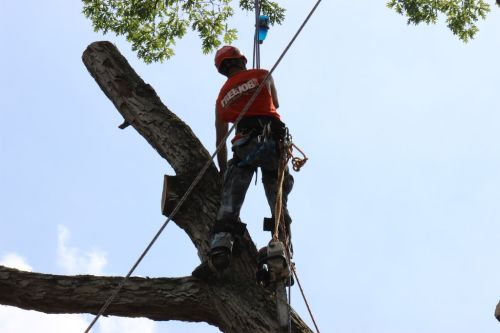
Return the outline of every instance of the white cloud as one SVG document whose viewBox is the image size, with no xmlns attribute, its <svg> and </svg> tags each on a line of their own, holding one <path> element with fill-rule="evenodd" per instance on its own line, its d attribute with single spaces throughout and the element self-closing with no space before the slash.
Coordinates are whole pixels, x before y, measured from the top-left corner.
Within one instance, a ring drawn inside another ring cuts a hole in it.
<svg viewBox="0 0 500 333">
<path fill-rule="evenodd" d="M 0 332 L 5 333 L 20 333 L 45 332 L 58 333 L 83 332 L 88 325 L 87 321 L 83 317 L 82 315 L 50 315 L 38 312 L 22 310 L 14 307 L 4 306 L 0 306 Z"/>
<path fill-rule="evenodd" d="M 102 251 L 94 249 L 83 253 L 78 248 L 69 246 L 70 232 L 66 226 L 58 225 L 58 264 L 65 269 L 68 274 L 86 274 L 103 275 L 103 269 L 107 263 L 106 254 Z M 114 317 L 101 317 L 95 327 L 98 328 L 100 333 L 134 333 L 138 332 L 143 333 L 151 333 L 155 332 L 155 323 L 150 320 L 142 318 L 138 319 Z"/>
<path fill-rule="evenodd" d="M 13 307 L 0 305 L 0 333 L 22 333 L 43 332 L 59 333 L 84 332 L 89 325 L 91 316 L 78 314 L 70 315 L 66 314 L 56 315 L 24 310 Z M 59 225 L 58 230 L 57 257 L 58 264 L 69 274 L 83 273 L 101 275 L 107 261 L 104 251 L 93 250 L 82 253 L 78 248 L 69 246 L 70 232 L 65 226 Z M 99 333 L 154 333 L 157 325 L 151 320 L 140 318 L 101 317 L 92 332 Z M 32 267 L 25 258 L 15 253 L 6 253 L 0 260 L 0 265 L 6 266 L 26 271 L 33 271 Z"/>
<path fill-rule="evenodd" d="M 0 265 L 17 269 L 25 271 L 32 271 L 33 269 L 27 262 L 24 258 L 19 255 L 15 253 L 7 253 L 7 254 L 3 256 L 0 260 Z"/>
<path fill-rule="evenodd" d="M 102 270 L 107 263 L 106 254 L 102 251 L 94 249 L 82 254 L 78 248 L 68 246 L 68 242 L 70 238 L 70 232 L 65 226 L 59 225 L 58 228 L 58 245 L 57 247 L 58 263 L 68 274 L 85 274 L 102 275 Z"/>
<path fill-rule="evenodd" d="M 76 332 L 83 332 L 88 324 L 82 315 L 50 315 L 39 312 L 22 310 L 14 307 L 0 305 L 0 332 L 5 333 L 20 333 L 43 332 L 59 333 Z M 0 265 L 27 271 L 33 271 L 32 266 L 28 264 L 27 260 L 18 254 L 14 253 L 9 253 L 0 258 Z"/>
</svg>

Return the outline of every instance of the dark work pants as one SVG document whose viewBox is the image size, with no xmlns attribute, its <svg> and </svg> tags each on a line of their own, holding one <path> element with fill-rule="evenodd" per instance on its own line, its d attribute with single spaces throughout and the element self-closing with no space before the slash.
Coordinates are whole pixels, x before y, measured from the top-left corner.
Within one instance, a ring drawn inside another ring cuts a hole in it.
<svg viewBox="0 0 500 333">
<path fill-rule="evenodd" d="M 255 159 L 251 159 L 248 164 L 244 162 L 250 154 L 254 154 L 259 145 L 257 136 L 242 145 L 233 146 L 234 157 L 228 162 L 228 166 L 224 178 L 224 183 L 221 204 L 217 216 L 218 220 L 226 219 L 237 221 L 243 204 L 247 190 L 255 172 L 260 167 L 262 174 L 262 180 L 267 199 L 272 215 L 274 215 L 276 197 L 279 162 L 279 150 L 273 147 L 277 145 L 273 138 L 269 138 L 271 149 L 263 149 L 259 155 Z M 283 186 L 283 213 L 286 221 L 291 221 L 287 208 L 287 198 L 293 186 L 293 176 L 289 174 L 288 168 L 286 168 Z"/>
</svg>

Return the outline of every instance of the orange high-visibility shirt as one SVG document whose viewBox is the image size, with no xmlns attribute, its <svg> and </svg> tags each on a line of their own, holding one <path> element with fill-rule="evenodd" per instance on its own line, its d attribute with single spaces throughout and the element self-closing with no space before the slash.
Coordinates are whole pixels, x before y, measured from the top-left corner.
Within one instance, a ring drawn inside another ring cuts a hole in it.
<svg viewBox="0 0 500 333">
<path fill-rule="evenodd" d="M 260 69 L 243 70 L 237 73 L 226 81 L 220 91 L 216 104 L 218 115 L 223 122 L 234 122 L 238 116 L 259 86 L 263 81 L 268 71 Z M 264 87 L 247 111 L 244 117 L 261 116 L 270 116 L 280 120 L 280 117 L 273 102 L 271 94 L 268 88 Z"/>
</svg>

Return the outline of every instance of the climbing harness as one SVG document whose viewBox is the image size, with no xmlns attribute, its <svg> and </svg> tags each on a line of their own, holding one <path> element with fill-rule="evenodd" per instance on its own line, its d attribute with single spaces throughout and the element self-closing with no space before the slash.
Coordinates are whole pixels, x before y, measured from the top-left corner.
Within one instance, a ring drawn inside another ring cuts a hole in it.
<svg viewBox="0 0 500 333">
<path fill-rule="evenodd" d="M 263 159 L 276 150 L 276 145 L 275 141 L 271 139 L 271 133 L 270 124 L 263 126 L 261 134 L 255 135 L 253 132 L 243 136 L 233 143 L 233 149 L 238 158 L 242 157 L 237 163 L 238 167 L 256 166 L 260 165 Z M 243 154 L 236 154 L 238 148 L 246 149 L 247 152 L 241 156 Z"/>
<path fill-rule="evenodd" d="M 162 225 L 126 275 L 120 282 L 97 313 L 92 321 L 83 333 L 88 333 L 99 319 L 106 311 L 117 296 L 125 284 L 157 240 L 168 224 L 178 212 L 187 199 L 213 162 L 218 152 L 226 145 L 226 141 L 235 129 L 238 124 L 247 112 L 257 97 L 265 86 L 270 76 L 281 62 L 284 57 L 314 13 L 322 0 L 318 0 L 292 38 L 265 77 L 262 82 L 257 88 L 242 110 L 240 114 L 221 141 L 212 155 L 200 171 L 172 211 L 165 222 Z"/>
</svg>

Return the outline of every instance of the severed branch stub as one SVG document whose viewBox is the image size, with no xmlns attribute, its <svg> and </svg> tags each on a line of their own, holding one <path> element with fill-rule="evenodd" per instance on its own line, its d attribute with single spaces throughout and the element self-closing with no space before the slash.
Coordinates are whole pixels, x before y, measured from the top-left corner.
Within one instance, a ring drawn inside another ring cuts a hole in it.
<svg viewBox="0 0 500 333">
<path fill-rule="evenodd" d="M 187 187 L 181 185 L 176 176 L 171 176 L 165 175 L 164 178 L 162 195 L 161 204 L 161 211 L 164 216 L 170 216 L 172 212 L 177 205 L 180 199 L 186 191 Z"/>
<path fill-rule="evenodd" d="M 219 278 L 207 281 L 190 276 L 178 278 L 147 278 L 131 277 L 105 314 L 129 317 L 145 317 L 154 320 L 175 320 L 203 322 L 216 326 L 224 333 L 258 333 L 283 332 L 278 322 L 274 294 L 255 282 L 257 250 L 247 230 L 238 245 L 242 251 L 232 262 L 227 272 Z M 164 176 L 164 188 L 161 205 L 163 214 L 168 215 L 198 172 L 210 157 L 207 151 L 189 127 L 163 104 L 152 87 L 141 79 L 112 43 L 104 41 L 91 43 L 83 54 L 82 59 L 90 74 L 123 117 L 126 123 L 133 127 L 173 168 L 176 176 Z M 0 304 L 49 313 L 87 313 L 96 314 L 123 277 L 85 276 L 64 276 L 25 272 L 0 266 Z M 209 240 L 220 198 L 221 183 L 217 169 L 213 163 L 172 221 L 185 231 L 195 247 L 201 261 L 206 260 L 209 247 Z M 291 333 L 311 333 L 312 331 L 292 309 L 291 318 Z"/>
<path fill-rule="evenodd" d="M 131 125 L 126 121 L 123 122 L 123 123 L 118 126 L 118 128 L 122 129 L 122 130 L 128 127 L 129 126 Z"/>
</svg>

